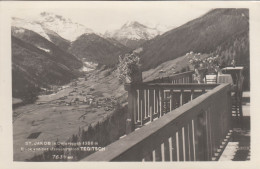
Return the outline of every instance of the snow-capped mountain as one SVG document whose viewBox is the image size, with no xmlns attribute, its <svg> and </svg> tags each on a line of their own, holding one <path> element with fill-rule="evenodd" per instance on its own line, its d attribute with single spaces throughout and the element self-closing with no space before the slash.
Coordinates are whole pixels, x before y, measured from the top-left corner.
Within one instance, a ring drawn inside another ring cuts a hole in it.
<svg viewBox="0 0 260 169">
<path fill-rule="evenodd" d="M 59 15 L 56 15 L 52 13 L 43 12 L 39 14 L 41 15 L 35 19 L 26 19 L 28 20 L 17 18 L 13 18 L 12 26 L 25 28 L 29 30 L 31 30 L 38 33 L 42 36 L 51 41 L 51 40 L 46 31 L 47 30 L 53 31 L 63 38 L 67 40 L 72 41 L 76 40 L 80 35 L 84 34 L 93 33 L 93 30 L 92 30 L 81 24 L 73 22 L 69 19 L 63 17 Z"/>
<path fill-rule="evenodd" d="M 149 22 L 143 24 L 146 25 L 148 27 L 153 28 L 159 31 L 159 35 L 161 35 L 166 32 L 172 29 L 174 29 L 174 26 L 171 26 L 158 23 L 147 23 Z"/>
<path fill-rule="evenodd" d="M 155 27 L 153 28 L 142 24 L 136 21 L 132 21 L 124 24 L 120 29 L 113 31 L 108 31 L 103 35 L 106 37 L 113 38 L 117 40 L 121 43 L 128 47 L 132 48 L 136 48 L 137 47 L 144 42 L 153 38 L 157 36 L 158 35 L 162 34 L 163 31 Z M 159 25 L 156 26 L 159 27 Z"/>
<path fill-rule="evenodd" d="M 32 21 L 19 18 L 17 18 L 13 17 L 12 20 L 12 26 L 14 26 L 18 28 L 24 28 L 35 32 L 39 34 L 50 41 L 51 41 L 49 37 L 44 30 L 40 24 Z M 22 30 L 23 29 L 19 30 L 22 31 Z M 17 29 L 16 31 L 18 31 Z"/>
<path fill-rule="evenodd" d="M 153 28 L 151 28 L 139 23 L 140 22 L 132 21 L 131 22 L 127 21 L 120 29 L 113 31 L 107 31 L 105 34 L 105 36 L 109 37 L 113 37 L 117 39 L 127 38 L 133 40 L 139 40 L 141 39 L 148 40 L 154 37 L 159 34 L 159 31 Z"/>
<path fill-rule="evenodd" d="M 93 30 L 92 30 L 81 24 L 73 22 L 69 19 L 67 19 L 59 15 L 51 14 L 53 13 L 42 12 L 40 15 L 38 22 L 45 28 L 46 28 L 55 32 L 65 39 L 72 41 L 76 40 L 80 35 L 88 33 L 93 33 Z"/>
</svg>

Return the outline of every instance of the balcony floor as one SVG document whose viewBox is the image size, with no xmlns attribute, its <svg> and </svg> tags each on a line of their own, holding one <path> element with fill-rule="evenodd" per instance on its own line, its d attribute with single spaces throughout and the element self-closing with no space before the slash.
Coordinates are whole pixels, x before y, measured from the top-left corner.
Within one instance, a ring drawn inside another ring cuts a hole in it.
<svg viewBox="0 0 260 169">
<path fill-rule="evenodd" d="M 242 109 L 243 113 L 243 117 L 241 121 L 236 121 L 238 120 L 234 119 L 234 125 L 233 132 L 231 136 L 231 138 L 223 152 L 219 160 L 220 161 L 245 161 L 250 160 L 250 93 L 248 90 L 247 92 L 243 92 Z"/>
</svg>

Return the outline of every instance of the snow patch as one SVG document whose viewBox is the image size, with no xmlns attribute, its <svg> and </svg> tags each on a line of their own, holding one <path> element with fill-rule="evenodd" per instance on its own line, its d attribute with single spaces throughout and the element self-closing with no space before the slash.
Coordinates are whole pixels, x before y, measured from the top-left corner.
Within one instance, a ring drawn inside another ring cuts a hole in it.
<svg viewBox="0 0 260 169">
<path fill-rule="evenodd" d="M 36 20 L 42 25 L 42 27 L 46 28 L 55 32 L 65 39 L 70 40 L 68 41 L 73 41 L 83 34 L 88 34 L 93 33 L 93 30 L 90 29 L 81 24 L 72 22 L 71 20 L 63 17 L 59 15 L 56 15 L 52 13 L 43 12 L 45 13 L 41 13 L 40 17 Z"/>
<path fill-rule="evenodd" d="M 106 37 L 110 37 L 114 38 L 118 40 L 124 39 L 137 40 L 149 40 L 153 38 L 158 35 L 160 35 L 169 30 L 171 28 L 162 25 L 156 24 L 158 25 L 153 25 L 153 27 L 150 27 L 139 23 L 135 21 L 130 21 L 132 22 L 127 21 L 120 29 L 113 31 L 107 31 L 104 36 Z"/>
<path fill-rule="evenodd" d="M 26 31 L 24 29 L 20 28 L 19 28 L 15 30 L 15 33 L 24 33 Z"/>
<path fill-rule="evenodd" d="M 18 18 L 12 18 L 12 26 L 18 27 L 30 30 L 35 32 L 39 34 L 50 41 L 51 41 L 49 37 L 45 32 L 41 26 L 40 24 L 27 20 Z"/>
<path fill-rule="evenodd" d="M 98 65 L 97 63 L 91 62 L 87 62 L 85 61 L 83 66 L 82 69 L 83 72 L 86 72 L 90 71 L 95 70 Z"/>
<path fill-rule="evenodd" d="M 48 53 L 50 53 L 50 49 L 48 49 L 37 46 L 37 48 L 38 48 Z"/>
<path fill-rule="evenodd" d="M 63 17 L 59 15 L 56 15 L 52 13 L 42 12 L 41 14 L 33 19 L 28 19 L 12 18 L 12 26 L 14 26 L 23 28 L 34 31 L 50 41 L 52 41 L 51 40 L 44 30 L 49 30 L 53 31 L 59 35 L 63 38 L 69 40 L 69 41 L 73 41 L 83 34 L 87 34 L 94 33 L 94 31 L 81 24 L 73 22 L 69 19 Z"/>
</svg>

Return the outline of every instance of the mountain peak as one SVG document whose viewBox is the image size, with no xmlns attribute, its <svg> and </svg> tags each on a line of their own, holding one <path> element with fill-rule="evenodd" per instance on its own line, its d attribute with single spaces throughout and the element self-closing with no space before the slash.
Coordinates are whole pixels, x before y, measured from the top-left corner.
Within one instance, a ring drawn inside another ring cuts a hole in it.
<svg viewBox="0 0 260 169">
<path fill-rule="evenodd" d="M 40 21 L 43 22 L 43 21 L 46 22 L 46 21 L 48 22 L 52 22 L 56 20 L 59 20 L 65 22 L 70 22 L 71 24 L 71 20 L 69 19 L 64 18 L 63 16 L 54 14 L 55 13 L 45 12 L 41 12 L 40 15 L 41 19 L 44 19 Z"/>
<path fill-rule="evenodd" d="M 51 41 L 46 32 L 45 30 L 49 30 L 56 33 L 57 34 L 61 37 L 67 40 L 72 41 L 76 40 L 80 35 L 87 33 L 94 33 L 94 31 L 81 24 L 74 22 L 71 21 L 71 19 L 63 17 L 63 16 L 48 12 L 41 12 L 38 17 L 33 19 L 34 20 L 29 20 L 16 18 L 12 18 L 13 20 L 12 24 L 13 26 L 25 28 L 33 31 L 38 33 L 47 39 Z"/>
<path fill-rule="evenodd" d="M 44 17 L 47 16 L 53 15 L 53 13 L 47 12 L 41 12 L 40 15 Z"/>
<path fill-rule="evenodd" d="M 157 27 L 150 27 L 140 23 L 141 22 L 135 21 L 127 21 L 120 29 L 112 31 L 106 31 L 104 35 L 106 37 L 112 38 L 115 39 L 124 45 L 130 48 L 134 49 L 146 41 L 151 39 L 167 31 L 167 29 L 159 29 L 158 30 L 159 26 L 158 24 Z"/>
<path fill-rule="evenodd" d="M 141 27 L 145 28 L 148 27 L 136 21 L 127 21 L 121 28 L 121 29 L 129 27 L 133 27 L 136 28 Z"/>
</svg>

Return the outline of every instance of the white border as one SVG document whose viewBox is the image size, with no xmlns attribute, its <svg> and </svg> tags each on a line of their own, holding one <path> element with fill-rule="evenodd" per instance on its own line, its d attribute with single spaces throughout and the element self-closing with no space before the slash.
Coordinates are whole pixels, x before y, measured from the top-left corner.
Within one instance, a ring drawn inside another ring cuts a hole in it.
<svg viewBox="0 0 260 169">
<path fill-rule="evenodd" d="M 82 4 L 90 2 L 48 2 L 49 1 L 41 2 L 15 2 L 13 1 L 5 2 L 0 1 L 0 6 L 0 168 L 6 169 L 13 168 L 22 168 L 26 169 L 35 168 L 61 168 L 65 169 L 70 168 L 82 168 L 86 169 L 93 168 L 120 168 L 124 167 L 131 168 L 141 167 L 148 168 L 210 168 L 245 168 L 258 168 L 260 153 L 258 140 L 260 140 L 258 128 L 260 123 L 258 102 L 259 102 L 260 89 L 258 83 L 260 73 L 259 69 L 260 57 L 260 33 L 260 4 L 259 2 L 223 1 L 207 2 L 203 1 L 199 2 L 195 2 L 181 1 L 183 2 L 169 1 L 119 2 L 91 2 L 92 3 L 98 3 L 101 5 L 114 5 L 116 7 L 133 3 L 138 3 L 141 5 L 157 5 L 161 3 L 167 4 L 172 3 L 180 5 L 199 6 L 209 6 L 213 8 L 249 8 L 250 18 L 250 45 L 251 81 L 251 114 L 251 160 L 243 162 L 178 162 L 137 163 L 138 162 L 131 163 L 121 162 L 117 163 L 111 162 L 33 162 L 13 162 L 12 128 L 11 79 L 11 47 L 10 10 L 19 10 L 19 8 L 40 8 L 44 6 L 52 7 L 57 6 L 61 8 L 74 8 L 76 9 L 83 6 Z"/>
</svg>

